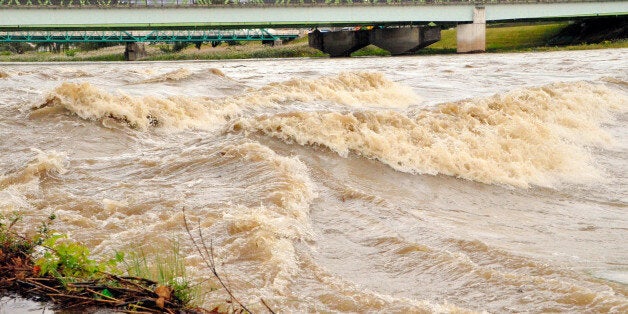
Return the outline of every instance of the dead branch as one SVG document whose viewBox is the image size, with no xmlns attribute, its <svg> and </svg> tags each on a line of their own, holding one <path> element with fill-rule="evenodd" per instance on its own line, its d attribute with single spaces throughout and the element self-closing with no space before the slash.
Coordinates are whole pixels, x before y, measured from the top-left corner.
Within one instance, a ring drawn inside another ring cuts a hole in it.
<svg viewBox="0 0 628 314">
<path fill-rule="evenodd" d="M 242 303 L 234 296 L 232 292 L 228 287 L 223 281 L 221 277 L 218 273 L 216 268 L 215 263 L 213 248 L 213 244 L 210 239 L 210 248 L 208 249 L 206 245 L 206 241 L 204 240 L 202 231 L 199 224 L 198 231 L 201 245 L 198 244 L 196 239 L 195 239 L 189 226 L 185 212 L 185 208 L 182 209 L 184 216 L 183 214 L 184 224 L 185 228 L 194 246 L 197 251 L 201 256 L 204 262 L 218 281 L 228 294 L 232 300 L 236 302 L 241 308 L 250 313 L 253 313 Z"/>
</svg>

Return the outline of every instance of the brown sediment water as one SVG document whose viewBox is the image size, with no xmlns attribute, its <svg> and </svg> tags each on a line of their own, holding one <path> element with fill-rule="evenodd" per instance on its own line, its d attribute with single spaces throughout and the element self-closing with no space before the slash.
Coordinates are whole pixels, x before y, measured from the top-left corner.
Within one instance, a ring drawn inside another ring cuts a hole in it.
<svg viewBox="0 0 628 314">
<path fill-rule="evenodd" d="M 158 256 L 168 249 L 172 238 L 180 242 L 190 274 L 198 283 L 211 276 L 189 239 L 183 224 L 184 213 L 213 243 L 220 270 L 240 300 L 261 311 L 260 298 L 280 312 L 628 312 L 627 183 L 628 123 L 628 65 L 625 49 L 596 51 L 386 58 L 312 59 L 194 62 L 21 64 L 1 64 L 0 90 L 0 212 L 22 211 L 27 223 L 37 224 L 53 211 L 58 217 L 55 228 L 90 247 L 95 255 L 105 258 L 117 251 L 138 251 Z M 220 291 L 208 295 L 206 305 L 225 299 Z"/>
</svg>

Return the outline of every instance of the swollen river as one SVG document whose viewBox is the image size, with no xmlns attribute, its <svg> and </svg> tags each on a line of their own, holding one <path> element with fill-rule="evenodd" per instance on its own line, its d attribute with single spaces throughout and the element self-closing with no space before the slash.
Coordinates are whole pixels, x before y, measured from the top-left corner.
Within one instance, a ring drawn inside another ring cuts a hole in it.
<svg viewBox="0 0 628 314">
<path fill-rule="evenodd" d="M 53 212 L 59 217 L 53 228 L 89 246 L 95 256 L 106 259 L 118 252 L 145 252 L 149 257 L 167 254 L 175 241 L 182 247 L 188 275 L 208 290 L 213 277 L 194 248 L 184 225 L 184 216 L 213 246 L 219 272 L 238 299 L 256 312 L 265 312 L 261 299 L 277 312 L 603 312 L 628 313 L 628 49 L 597 51 L 372 58 L 251 60 L 199 62 L 0 64 L 0 214 L 22 211 L 26 225 L 38 225 Z M 208 294 L 202 302 L 208 307 L 227 298 L 221 289 Z"/>
</svg>

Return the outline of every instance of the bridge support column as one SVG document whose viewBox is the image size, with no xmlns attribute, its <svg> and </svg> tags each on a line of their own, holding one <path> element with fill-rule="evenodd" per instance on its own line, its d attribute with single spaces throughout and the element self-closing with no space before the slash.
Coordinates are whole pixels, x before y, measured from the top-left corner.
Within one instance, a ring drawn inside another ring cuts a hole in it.
<svg viewBox="0 0 628 314">
<path fill-rule="evenodd" d="M 473 23 L 469 24 L 459 24 L 457 27 L 457 53 L 486 52 L 486 22 L 485 7 L 475 7 L 473 13 Z"/>
<path fill-rule="evenodd" d="M 368 45 L 369 43 L 369 31 L 364 30 L 354 31 L 345 31 L 323 32 L 316 30 L 308 34 L 309 46 L 322 51 L 330 55 L 330 57 L 348 57 L 351 53 L 360 49 Z"/>
<path fill-rule="evenodd" d="M 134 61 L 138 59 L 146 56 L 146 54 L 145 47 L 143 43 L 139 44 L 136 42 L 127 42 L 126 45 L 124 55 L 124 59 L 127 61 Z"/>
<path fill-rule="evenodd" d="M 383 28 L 384 29 L 373 29 L 370 34 L 370 43 L 388 51 L 393 55 L 398 55 L 412 53 L 418 50 L 436 42 L 441 39 L 440 29 L 437 27 L 419 26 L 417 27 Z"/>
</svg>

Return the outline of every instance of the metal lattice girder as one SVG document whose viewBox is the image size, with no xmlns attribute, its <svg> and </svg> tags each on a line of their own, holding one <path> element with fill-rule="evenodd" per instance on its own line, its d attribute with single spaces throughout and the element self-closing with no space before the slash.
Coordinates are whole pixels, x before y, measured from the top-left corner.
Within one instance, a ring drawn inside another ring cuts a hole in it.
<svg viewBox="0 0 628 314">
<path fill-rule="evenodd" d="M 260 41 L 284 39 L 293 39 L 298 36 L 295 34 L 273 34 L 265 29 L 243 29 L 241 30 L 167 30 L 137 31 L 132 33 L 128 31 L 0 31 L 0 42 L 20 42 L 43 43 L 51 42 L 60 43 L 101 42 L 199 42 L 222 41 Z"/>
</svg>

